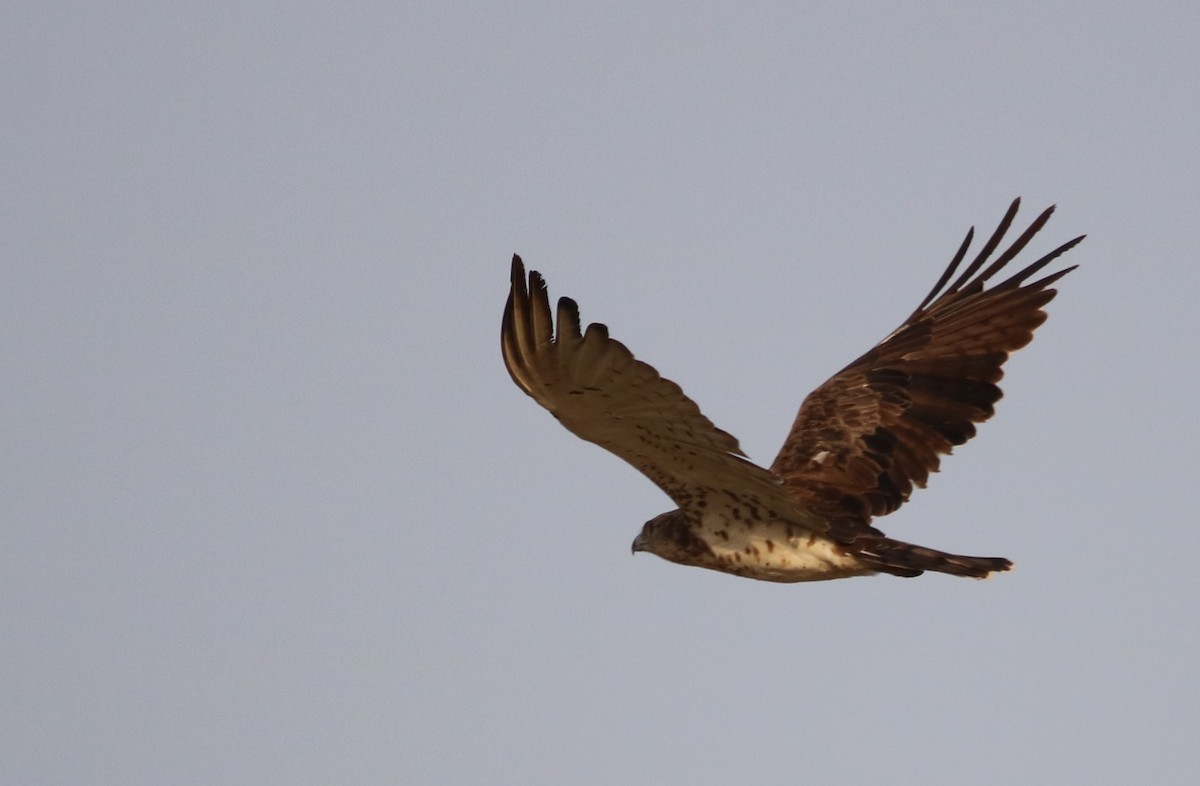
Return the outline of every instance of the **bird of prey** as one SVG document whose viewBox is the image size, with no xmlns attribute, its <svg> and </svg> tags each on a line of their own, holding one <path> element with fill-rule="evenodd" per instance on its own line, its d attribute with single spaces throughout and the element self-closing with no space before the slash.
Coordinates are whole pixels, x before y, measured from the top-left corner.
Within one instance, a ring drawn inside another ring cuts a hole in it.
<svg viewBox="0 0 1200 786">
<path fill-rule="evenodd" d="M 974 259 L 955 277 L 973 239 L 973 227 L 933 289 L 898 329 L 808 394 L 771 469 L 757 467 L 744 456 L 735 437 L 716 427 L 680 389 L 610 336 L 604 324 L 592 324 L 582 333 L 576 302 L 560 298 L 554 320 L 545 281 L 535 270 L 526 277 L 521 258 L 513 256 L 510 293 L 502 320 L 502 355 L 513 381 L 577 436 L 606 448 L 644 473 L 679 506 L 648 521 L 631 546 L 677 563 L 775 582 L 813 581 L 883 573 L 912 578 L 928 571 L 978 578 L 1013 567 L 1009 559 L 955 555 L 889 538 L 871 524 L 874 518 L 893 512 L 939 468 L 939 457 L 976 435 L 975 425 L 990 418 L 1001 395 L 1002 366 L 1010 353 L 1026 345 L 1047 316 L 1042 309 L 1057 293 L 1051 286 L 1075 267 L 1069 267 L 1031 281 L 1045 267 L 1084 238 L 1069 241 L 999 283 L 989 284 L 1045 225 L 1055 208 L 1046 209 L 1007 249 L 991 260 L 1020 207 L 1017 199 Z"/>
</svg>

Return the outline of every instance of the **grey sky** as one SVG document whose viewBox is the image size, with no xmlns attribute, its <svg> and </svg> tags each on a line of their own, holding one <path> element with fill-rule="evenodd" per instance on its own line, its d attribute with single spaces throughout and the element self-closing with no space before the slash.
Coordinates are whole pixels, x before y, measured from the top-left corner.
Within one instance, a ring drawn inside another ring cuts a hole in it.
<svg viewBox="0 0 1200 786">
<path fill-rule="evenodd" d="M 1045 783 L 1190 783 L 1198 762 L 1195 481 L 1200 98 L 1200 7 L 1181 3 L 693 4 L 209 3 L 202 6 L 10 2 L 0 14 L 0 260 L 0 513 L 0 782 L 17 784 L 262 783 Z M 1050 202 L 1060 207 L 1029 256 L 1087 232 L 1037 341 L 1011 362 L 998 415 L 903 509 L 880 523 L 891 535 L 948 550 L 1013 558 L 1017 571 L 986 582 L 881 577 L 796 586 L 755 583 L 628 554 L 633 535 L 671 502 L 627 465 L 570 435 L 511 384 L 500 361 L 498 331 L 512 252 L 683 389 L 758 462 L 769 463 L 805 393 L 896 326 L 932 285 L 970 224 L 989 232 L 1015 195 L 1025 197 L 1022 226 Z"/>
</svg>

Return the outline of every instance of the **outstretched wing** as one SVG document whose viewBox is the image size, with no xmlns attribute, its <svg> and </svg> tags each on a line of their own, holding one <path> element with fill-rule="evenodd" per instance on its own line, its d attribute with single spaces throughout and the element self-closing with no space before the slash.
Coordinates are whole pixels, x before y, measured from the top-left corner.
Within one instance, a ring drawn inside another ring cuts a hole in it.
<svg viewBox="0 0 1200 786">
<path fill-rule="evenodd" d="M 772 469 L 806 505 L 829 515 L 850 514 L 863 520 L 892 512 L 907 500 L 914 486 L 924 487 L 930 472 L 938 470 L 940 457 L 976 435 L 975 425 L 991 417 L 1001 394 L 1002 366 L 1012 352 L 1028 344 L 1047 315 L 1041 309 L 1057 294 L 1050 286 L 1073 268 L 1068 268 L 1028 283 L 1029 279 L 1084 238 L 1073 239 L 998 284 L 985 289 L 985 284 L 1017 255 L 1048 220 L 1054 208 L 1046 209 L 1008 249 L 984 268 L 1010 226 L 1020 205 L 1017 199 L 973 262 L 948 286 L 973 239 L 973 227 L 932 291 L 900 328 L 807 396 Z"/>
<path fill-rule="evenodd" d="M 577 436 L 606 448 L 640 470 L 673 499 L 680 508 L 698 513 L 705 488 L 744 499 L 779 517 L 823 532 L 823 520 L 798 506 L 775 476 L 745 459 L 736 438 L 714 426 L 676 384 L 660 376 L 654 368 L 637 360 L 623 344 L 610 338 L 604 324 L 592 324 L 581 334 L 578 306 L 569 297 L 558 300 L 556 331 L 545 284 L 539 272 L 530 271 L 527 285 L 521 258 L 512 257 L 511 288 L 502 323 L 502 353 L 512 380 Z"/>
</svg>

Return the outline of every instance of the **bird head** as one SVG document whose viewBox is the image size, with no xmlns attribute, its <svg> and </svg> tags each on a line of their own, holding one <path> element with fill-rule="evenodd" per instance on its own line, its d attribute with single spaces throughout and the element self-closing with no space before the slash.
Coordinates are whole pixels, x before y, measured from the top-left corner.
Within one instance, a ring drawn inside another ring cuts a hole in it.
<svg viewBox="0 0 1200 786">
<path fill-rule="evenodd" d="M 647 551 L 670 561 L 680 561 L 681 552 L 696 539 L 692 533 L 690 523 L 682 510 L 674 510 L 659 515 L 645 523 L 641 531 L 632 543 L 631 552 Z"/>
</svg>

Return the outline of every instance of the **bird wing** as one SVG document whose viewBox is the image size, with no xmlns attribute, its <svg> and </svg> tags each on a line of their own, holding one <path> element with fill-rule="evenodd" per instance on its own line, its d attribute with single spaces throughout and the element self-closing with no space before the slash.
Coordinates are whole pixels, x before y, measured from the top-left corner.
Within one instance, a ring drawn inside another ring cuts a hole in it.
<svg viewBox="0 0 1200 786">
<path fill-rule="evenodd" d="M 530 270 L 527 287 L 524 265 L 518 255 L 512 258 L 511 287 L 502 322 L 502 354 L 513 381 L 576 435 L 605 448 L 634 466 L 668 494 L 681 509 L 697 512 L 704 507 L 704 488 L 762 508 L 759 512 L 824 532 L 824 520 L 799 506 L 774 475 L 746 460 L 735 437 L 713 425 L 675 383 L 661 377 L 653 367 L 636 359 L 623 344 L 610 338 L 605 325 L 593 323 L 582 333 L 577 303 L 567 297 L 559 299 L 555 327 L 545 282 L 538 272 Z"/>
<path fill-rule="evenodd" d="M 984 268 L 1010 226 L 1020 204 L 1018 198 L 974 260 L 947 287 L 971 245 L 973 228 L 933 289 L 901 327 L 812 392 L 802 404 L 794 424 L 771 468 L 806 505 L 832 516 L 849 514 L 864 521 L 892 512 L 907 500 L 914 486 L 925 487 L 929 473 L 938 470 L 940 457 L 975 436 L 975 425 L 991 417 L 1001 394 L 1002 366 L 1012 352 L 1028 344 L 1047 314 L 1041 310 L 1057 293 L 1049 286 L 1075 268 L 1071 267 L 1028 283 L 1029 279 L 1084 238 L 1073 239 L 998 284 L 985 289 L 985 284 L 1017 255 L 1048 220 L 1054 208 L 1046 209 L 1012 245 Z"/>
</svg>

